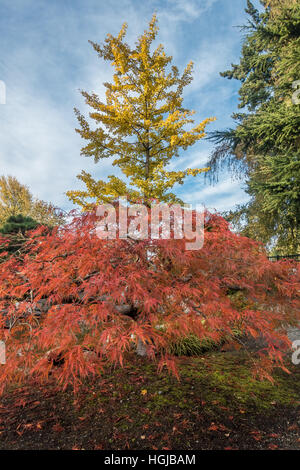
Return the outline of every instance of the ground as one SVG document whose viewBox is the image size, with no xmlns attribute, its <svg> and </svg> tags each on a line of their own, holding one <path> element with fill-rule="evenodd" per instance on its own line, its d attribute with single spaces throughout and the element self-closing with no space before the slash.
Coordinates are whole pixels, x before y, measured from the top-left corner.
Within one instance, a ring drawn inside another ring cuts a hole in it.
<svg viewBox="0 0 300 470">
<path fill-rule="evenodd" d="M 215 352 L 198 357 L 179 359 L 181 380 L 166 374 L 158 374 L 155 365 L 142 358 L 131 357 L 123 369 L 108 369 L 102 377 L 86 382 L 78 395 L 74 396 L 72 391 L 58 392 L 53 382 L 45 389 L 29 384 L 24 388 L 14 387 L 0 399 L 0 449 L 101 449 L 110 450 L 139 449 L 148 450 L 245 449 L 300 449 L 300 366 L 294 366 L 289 362 L 290 375 L 278 370 L 275 374 L 275 383 L 252 381 L 249 359 L 243 352 Z"/>
</svg>

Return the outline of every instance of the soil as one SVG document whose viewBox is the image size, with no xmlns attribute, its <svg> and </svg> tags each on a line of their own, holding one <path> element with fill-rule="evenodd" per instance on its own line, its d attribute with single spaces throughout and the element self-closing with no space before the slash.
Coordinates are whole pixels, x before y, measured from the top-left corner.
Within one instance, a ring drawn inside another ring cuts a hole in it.
<svg viewBox="0 0 300 470">
<path fill-rule="evenodd" d="M 103 376 L 86 381 L 76 396 L 72 390 L 59 391 L 53 379 L 46 388 L 29 383 L 24 387 L 14 387 L 3 395 L 0 402 L 0 449 L 75 449 L 124 450 L 128 449 L 163 450 L 234 449 L 238 450 L 273 449 L 300 449 L 300 366 L 289 365 L 290 375 L 278 370 L 274 375 L 275 384 L 252 380 L 249 359 L 243 353 L 219 352 L 196 357 L 179 358 L 180 381 L 166 373 L 158 374 L 155 365 L 143 358 L 131 357 L 124 368 L 108 369 Z"/>
</svg>

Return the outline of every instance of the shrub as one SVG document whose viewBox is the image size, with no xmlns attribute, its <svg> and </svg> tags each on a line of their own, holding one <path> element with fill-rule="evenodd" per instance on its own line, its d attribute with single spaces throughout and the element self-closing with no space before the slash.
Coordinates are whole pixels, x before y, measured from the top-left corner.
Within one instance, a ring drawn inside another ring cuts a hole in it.
<svg viewBox="0 0 300 470">
<path fill-rule="evenodd" d="M 213 350 L 217 350 L 221 345 L 223 341 L 218 342 L 218 343 L 208 338 L 201 339 L 195 335 L 191 334 L 192 335 L 185 336 L 179 339 L 175 342 L 170 344 L 169 351 L 170 354 L 176 356 L 196 356 L 201 355 L 206 352 Z"/>
</svg>

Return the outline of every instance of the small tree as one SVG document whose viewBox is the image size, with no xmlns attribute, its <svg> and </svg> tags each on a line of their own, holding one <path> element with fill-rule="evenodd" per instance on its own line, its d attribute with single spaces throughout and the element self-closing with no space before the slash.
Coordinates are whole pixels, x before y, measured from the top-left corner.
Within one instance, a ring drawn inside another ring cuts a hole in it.
<svg viewBox="0 0 300 470">
<path fill-rule="evenodd" d="M 83 171 L 79 177 L 86 185 L 86 191 L 68 191 L 68 195 L 73 202 L 85 208 L 90 207 L 88 201 L 90 197 L 97 202 L 109 202 L 117 197 L 126 195 L 131 201 L 155 199 L 167 202 L 180 201 L 173 193 L 167 192 L 177 183 L 182 184 L 187 175 L 195 176 L 208 169 L 187 169 L 183 171 L 168 171 L 164 168 L 174 156 L 179 156 L 179 149 L 185 150 L 203 137 L 205 128 L 212 118 L 206 119 L 189 130 L 184 129 L 186 125 L 193 124 L 192 116 L 195 112 L 185 109 L 182 105 L 183 99 L 182 95 L 184 87 L 192 81 L 192 62 L 189 63 L 181 76 L 176 65 L 169 68 L 172 58 L 166 55 L 161 44 L 152 52 L 151 47 L 157 36 L 157 22 L 155 14 L 149 25 L 149 29 L 139 38 L 134 49 L 124 42 L 127 24 L 124 24 L 118 36 L 108 35 L 103 46 L 90 42 L 100 57 L 111 63 L 115 70 L 112 83 L 104 83 L 106 90 L 106 103 L 101 102 L 97 95 L 82 92 L 87 104 L 93 109 L 89 116 L 98 126 L 93 130 L 88 122 L 79 111 L 75 110 L 81 128 L 76 131 L 89 143 L 81 149 L 84 156 L 93 157 L 96 163 L 102 158 L 114 157 L 113 165 L 119 167 L 124 175 L 129 178 L 130 188 L 118 177 L 111 175 L 108 182 L 94 180 L 91 175 Z"/>
<path fill-rule="evenodd" d="M 35 220 L 30 217 L 26 217 L 21 214 L 20 214 L 16 216 L 11 216 L 5 221 L 3 225 L 0 229 L 0 233 L 5 234 L 16 234 L 20 233 L 24 235 L 28 230 L 32 230 L 36 228 L 38 224 Z"/>
<path fill-rule="evenodd" d="M 106 364 L 122 364 L 130 352 L 139 342 L 144 344 L 147 357 L 157 362 L 160 369 L 165 366 L 176 374 L 175 359 L 170 352 L 170 345 L 184 336 L 193 335 L 218 342 L 225 336 L 232 336 L 232 347 L 240 347 L 240 339 L 232 334 L 237 330 L 242 331 L 246 337 L 254 338 L 261 337 L 265 344 L 257 354 L 254 371 L 262 377 L 271 378 L 270 373 L 274 365 L 284 368 L 284 352 L 290 345 L 286 332 L 286 326 L 300 321 L 300 266 L 286 261 L 275 263 L 269 262 L 260 246 L 250 239 L 232 233 L 222 218 L 205 213 L 205 244 L 201 250 L 185 251 L 185 240 L 151 240 L 151 261 L 147 255 L 150 240 L 133 240 L 129 239 L 103 240 L 95 236 L 95 215 L 81 215 L 69 225 L 49 233 L 36 232 L 26 243 L 26 253 L 23 259 L 11 258 L 2 263 L 0 273 L 0 339 L 6 339 L 7 363 L 0 368 L 0 383 L 2 388 L 11 382 L 24 382 L 29 375 L 42 382 L 52 373 L 63 387 L 71 384 L 77 387 L 82 379 L 91 374 L 98 375 Z M 41 299 L 47 299 L 49 310 L 37 325 L 34 311 Z M 14 328 L 8 330 L 4 327 L 12 317 Z M 252 351 L 251 358 L 256 359 Z"/>
</svg>

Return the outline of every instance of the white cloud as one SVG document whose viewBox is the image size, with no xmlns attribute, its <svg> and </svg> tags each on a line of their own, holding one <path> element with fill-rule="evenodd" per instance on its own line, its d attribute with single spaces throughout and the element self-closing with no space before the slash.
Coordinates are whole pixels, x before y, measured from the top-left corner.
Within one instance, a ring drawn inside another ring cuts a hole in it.
<svg viewBox="0 0 300 470">
<path fill-rule="evenodd" d="M 231 38 L 222 41 L 219 37 L 210 43 L 206 38 L 191 52 L 189 47 L 196 31 L 205 15 L 219 0 L 151 0 L 145 3 L 134 0 L 109 0 L 100 4 L 97 0 L 76 0 L 69 2 L 34 0 L 1 0 L 1 8 L 7 10 L 7 18 L 1 25 L 5 40 L 1 41 L 1 80 L 5 80 L 7 91 L 7 105 L 0 105 L 0 174 L 13 174 L 23 183 L 28 184 L 34 194 L 63 207 L 71 207 L 63 193 L 69 189 L 79 188 L 81 184 L 75 178 L 82 168 L 101 179 L 114 172 L 108 159 L 94 166 L 93 160 L 79 156 L 83 143 L 74 130 L 76 123 L 73 112 L 73 106 L 77 106 L 87 114 L 78 90 L 95 91 L 104 99 L 103 82 L 109 80 L 112 70 L 108 64 L 99 60 L 87 41 L 103 42 L 108 31 L 116 35 L 124 21 L 128 22 L 128 41 L 132 44 L 147 26 L 153 12 L 157 11 L 160 31 L 158 40 L 165 45 L 166 52 L 175 56 L 175 63 L 184 66 L 192 58 L 195 62 L 195 78 L 186 97 L 195 102 L 196 108 L 201 107 L 201 119 L 207 117 L 206 109 L 216 97 L 213 91 L 205 95 L 205 87 L 211 84 L 230 56 L 233 42 Z M 173 162 L 176 167 L 188 166 L 193 167 L 204 166 L 209 151 L 202 149 L 196 150 Z M 193 192 L 193 198 L 218 198 L 218 192 Z M 234 186 L 231 191 L 237 191 L 238 187 Z M 220 192 L 225 187 L 219 186 Z M 226 0 L 229 5 L 231 0 Z"/>
<path fill-rule="evenodd" d="M 188 191 L 183 191 L 180 195 L 187 203 L 194 204 L 202 204 L 210 210 L 214 209 L 221 211 L 232 209 L 235 205 L 245 203 L 249 200 L 249 196 L 241 189 L 241 182 L 228 178 L 227 180 L 221 181 L 215 185 L 209 185 L 201 189 L 193 190 L 196 185 L 196 183 L 189 187 Z"/>
<path fill-rule="evenodd" d="M 214 5 L 218 0 L 190 0 L 189 2 L 185 0 L 168 0 L 167 3 L 166 13 L 168 12 L 178 21 L 185 21 L 189 22 L 197 18 Z"/>
</svg>

